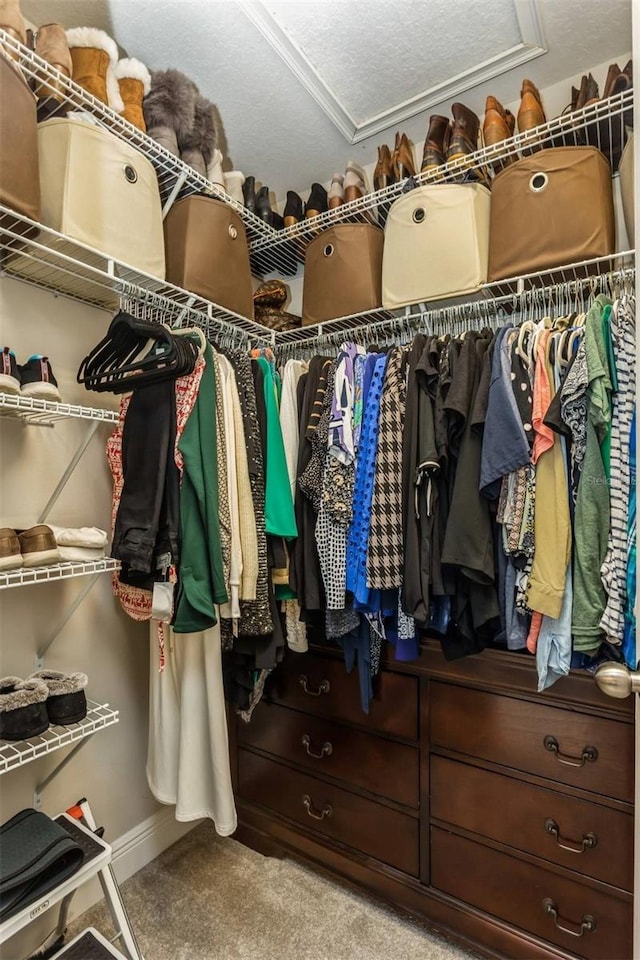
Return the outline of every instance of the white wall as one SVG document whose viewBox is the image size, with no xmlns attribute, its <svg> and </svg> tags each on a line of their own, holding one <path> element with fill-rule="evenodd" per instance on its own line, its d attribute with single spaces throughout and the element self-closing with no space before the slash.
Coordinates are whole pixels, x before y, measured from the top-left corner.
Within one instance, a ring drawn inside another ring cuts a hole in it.
<svg viewBox="0 0 640 960">
<path fill-rule="evenodd" d="M 98 823 L 105 825 L 107 841 L 114 842 L 159 811 L 172 813 L 174 808 L 160 808 L 148 790 L 145 773 L 147 730 L 149 642 L 147 625 L 132 621 L 112 596 L 110 574 L 101 577 L 52 646 L 45 664 L 55 669 L 85 671 L 89 677 L 88 695 L 93 699 L 109 703 L 120 711 L 120 723 L 96 734 L 45 791 L 43 810 L 53 816 L 84 796 L 88 797 Z M 120 399 L 112 395 L 89 393 L 74 381 L 81 358 L 103 336 L 111 315 L 4 277 L 0 282 L 0 344 L 12 347 L 21 363 L 34 353 L 48 354 L 64 401 L 117 409 Z M 35 427 L 4 419 L 0 423 L 0 526 L 25 528 L 33 525 L 88 427 L 87 421 L 62 421 L 52 429 Z M 66 608 L 86 582 L 84 578 L 5 590 L 0 595 L 0 675 L 26 676 L 33 672 L 35 650 L 64 616 Z M 112 428 L 104 425 L 97 432 L 48 519 L 66 526 L 95 525 L 110 530 L 111 481 L 104 446 Z M 31 806 L 34 787 L 66 753 L 64 749 L 1 777 L 0 818 L 3 822 L 19 810 Z M 1 952 L 5 960 L 23 955 L 17 946 L 11 944 Z M 177 838 L 163 816 L 164 846 Z"/>
</svg>

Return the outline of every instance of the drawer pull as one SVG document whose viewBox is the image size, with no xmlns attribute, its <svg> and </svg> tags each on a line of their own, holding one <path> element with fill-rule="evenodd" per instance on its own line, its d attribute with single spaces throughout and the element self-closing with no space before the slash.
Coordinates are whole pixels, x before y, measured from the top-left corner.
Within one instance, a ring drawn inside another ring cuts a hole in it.
<svg viewBox="0 0 640 960">
<path fill-rule="evenodd" d="M 330 689 L 330 684 L 328 680 L 322 680 L 319 685 L 317 690 L 310 689 L 308 686 L 309 681 L 307 675 L 300 675 L 299 682 L 305 693 L 311 696 L 318 697 L 325 693 L 329 693 Z"/>
<path fill-rule="evenodd" d="M 581 756 L 577 757 L 566 755 L 560 752 L 558 740 L 554 736 L 547 735 L 544 739 L 544 745 L 546 749 L 554 754 L 558 762 L 575 767 L 580 767 L 584 766 L 586 762 L 595 762 L 598 757 L 598 752 L 596 746 L 587 746 L 583 748 Z"/>
<path fill-rule="evenodd" d="M 597 837 L 594 833 L 590 832 L 584 835 L 581 841 L 575 841 L 567 839 L 563 839 L 560 835 L 560 828 L 556 821 L 548 817 L 544 822 L 545 830 L 555 838 L 557 846 L 566 851 L 581 854 L 587 849 L 593 849 L 597 844 Z"/>
<path fill-rule="evenodd" d="M 552 917 L 555 926 L 563 932 L 575 937 L 582 937 L 584 934 L 594 932 L 596 928 L 596 921 L 591 915 L 584 915 L 580 924 L 574 924 L 570 921 L 563 921 L 559 915 L 558 908 L 550 898 L 543 899 L 543 908 L 546 914 Z M 572 925 L 568 926 L 567 923 Z"/>
<path fill-rule="evenodd" d="M 309 817 L 321 821 L 325 819 L 325 817 L 331 817 L 333 810 L 331 804 L 327 803 L 321 811 L 317 811 L 314 807 L 310 796 L 305 794 L 303 797 L 303 804 Z"/>
<path fill-rule="evenodd" d="M 311 748 L 311 740 L 309 734 L 304 734 L 301 741 L 306 750 L 308 756 L 318 759 L 323 759 L 325 755 L 330 756 L 333 751 L 332 742 L 326 741 L 319 752 L 314 752 Z"/>
</svg>

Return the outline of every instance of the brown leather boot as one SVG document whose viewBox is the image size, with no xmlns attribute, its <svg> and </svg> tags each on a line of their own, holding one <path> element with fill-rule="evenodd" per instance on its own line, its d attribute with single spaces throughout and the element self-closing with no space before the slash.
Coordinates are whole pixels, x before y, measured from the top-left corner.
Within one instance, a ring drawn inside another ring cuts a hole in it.
<svg viewBox="0 0 640 960">
<path fill-rule="evenodd" d="M 378 191 L 383 189 L 395 182 L 391 153 L 387 144 L 378 146 L 378 158 L 373 176 L 373 183 L 374 191 Z"/>
<path fill-rule="evenodd" d="M 493 145 L 511 137 L 515 127 L 515 117 L 509 110 L 504 108 L 500 102 L 493 96 L 489 96 L 486 100 L 484 121 L 483 126 L 483 135 L 484 143 L 487 147 Z"/>
<path fill-rule="evenodd" d="M 35 39 L 35 53 L 50 64 L 67 77 L 71 77 L 73 67 L 65 30 L 61 24 L 54 23 L 44 25 L 38 28 Z M 60 81 L 55 80 L 46 82 L 43 75 L 42 82 L 37 85 L 34 91 L 38 102 L 38 116 L 39 120 L 61 111 L 65 103 L 65 91 Z"/>
<path fill-rule="evenodd" d="M 413 177 L 416 173 L 413 150 L 409 141 L 405 134 L 396 133 L 394 151 L 392 157 L 392 169 L 396 181 L 401 181 L 408 177 Z"/>
<path fill-rule="evenodd" d="M 538 89 L 531 81 L 524 79 L 521 91 L 521 102 L 517 117 L 518 131 L 524 132 L 532 129 L 546 122 L 546 118 Z"/>
<path fill-rule="evenodd" d="M 27 42 L 27 32 L 26 23 L 22 14 L 19 0 L 0 0 L 0 27 L 4 30 L 14 39 L 18 41 L 24 46 Z M 18 55 L 12 53 L 7 56 L 18 61 Z"/>
<path fill-rule="evenodd" d="M 424 144 L 421 171 L 426 172 L 436 168 L 445 163 L 445 156 L 449 144 L 450 126 L 448 118 L 440 115 L 432 115 L 429 120 L 429 125 Z"/>
</svg>

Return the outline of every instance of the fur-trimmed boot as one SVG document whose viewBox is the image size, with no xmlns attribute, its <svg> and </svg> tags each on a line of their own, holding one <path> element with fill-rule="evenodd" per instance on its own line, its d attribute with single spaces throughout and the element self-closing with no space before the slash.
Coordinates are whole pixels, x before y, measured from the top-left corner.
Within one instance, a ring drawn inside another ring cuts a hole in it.
<svg viewBox="0 0 640 960">
<path fill-rule="evenodd" d="M 193 128 L 195 117 L 195 109 L 198 90 L 195 84 L 181 72 L 174 69 L 163 71 L 151 71 L 151 90 L 143 102 L 143 109 L 148 135 L 171 153 L 180 156 L 178 142 L 186 137 Z"/>
<path fill-rule="evenodd" d="M 213 104 L 199 94 L 196 99 L 194 123 L 192 128 L 185 137 L 178 136 L 178 143 L 181 159 L 207 179 L 207 169 L 210 164 L 219 139 L 218 127 Z"/>
<path fill-rule="evenodd" d="M 27 42 L 27 29 L 25 20 L 21 12 L 19 0 L 0 0 L 0 28 L 6 31 L 9 35 L 25 46 Z M 18 55 L 9 54 L 12 58 L 18 60 Z"/>
<path fill-rule="evenodd" d="M 49 723 L 56 725 L 66 725 L 79 722 L 87 715 L 87 704 L 85 691 L 88 681 L 87 675 L 83 673 L 66 674 L 62 672 L 53 670 L 42 670 L 32 675 L 29 679 L 45 683 L 48 689 L 48 695 L 46 705 Z"/>
<path fill-rule="evenodd" d="M 61 24 L 57 23 L 43 25 L 37 29 L 35 40 L 35 53 L 41 58 L 67 77 L 71 78 L 73 70 L 73 64 L 65 30 Z M 66 97 L 65 92 L 60 82 L 56 80 L 51 81 L 42 76 L 42 82 L 37 85 L 35 92 L 38 103 L 38 119 L 41 120 L 55 113 L 66 112 Z"/>
<path fill-rule="evenodd" d="M 115 68 L 118 61 L 118 49 L 114 40 L 105 32 L 95 28 L 77 27 L 66 31 L 73 65 L 72 78 L 92 95 L 110 107 L 117 113 L 123 113 L 124 107 L 115 75 Z"/>
<path fill-rule="evenodd" d="M 115 73 L 124 107 L 123 115 L 126 120 L 146 133 L 146 126 L 142 106 L 143 98 L 149 94 L 151 87 L 151 76 L 146 66 L 139 60 L 132 58 L 126 58 L 120 60 L 116 66 Z"/>
</svg>

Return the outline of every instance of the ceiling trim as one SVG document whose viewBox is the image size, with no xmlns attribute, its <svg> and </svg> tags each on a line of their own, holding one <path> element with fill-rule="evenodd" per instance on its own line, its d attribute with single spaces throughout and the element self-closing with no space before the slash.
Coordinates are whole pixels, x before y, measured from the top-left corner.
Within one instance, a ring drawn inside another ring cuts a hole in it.
<svg viewBox="0 0 640 960">
<path fill-rule="evenodd" d="M 548 52 L 539 9 L 540 0 L 513 0 L 521 36 L 519 43 L 436 86 L 430 87 L 421 93 L 361 122 L 356 122 L 335 93 L 328 85 L 293 39 L 280 25 L 262 0 L 238 0 L 239 5 L 249 19 L 265 38 L 348 142 L 355 144 L 448 100 L 462 95 L 474 87 L 516 68 Z"/>
</svg>

